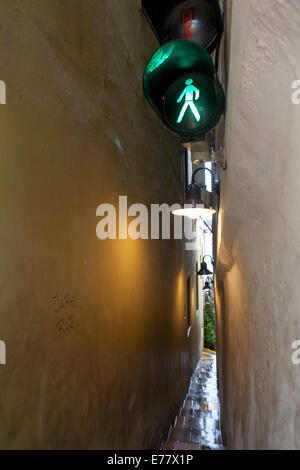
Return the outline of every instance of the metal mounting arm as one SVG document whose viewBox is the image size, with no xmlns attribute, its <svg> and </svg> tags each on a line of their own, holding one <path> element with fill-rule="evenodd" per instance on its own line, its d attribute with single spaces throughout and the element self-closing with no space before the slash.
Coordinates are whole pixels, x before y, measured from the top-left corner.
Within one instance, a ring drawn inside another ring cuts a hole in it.
<svg viewBox="0 0 300 470">
<path fill-rule="evenodd" d="M 201 168 L 197 168 L 193 173 L 192 178 L 192 185 L 195 184 L 196 184 L 195 177 L 198 172 L 203 171 L 207 171 L 211 174 L 212 178 L 212 192 L 219 193 L 219 181 L 214 179 L 214 173 L 209 169 L 205 167 L 199 167 Z"/>
<path fill-rule="evenodd" d="M 207 256 L 208 257 L 211 259 L 211 260 L 213 267 L 215 264 L 213 257 L 210 255 L 205 255 L 203 258 L 203 262 Z"/>
</svg>

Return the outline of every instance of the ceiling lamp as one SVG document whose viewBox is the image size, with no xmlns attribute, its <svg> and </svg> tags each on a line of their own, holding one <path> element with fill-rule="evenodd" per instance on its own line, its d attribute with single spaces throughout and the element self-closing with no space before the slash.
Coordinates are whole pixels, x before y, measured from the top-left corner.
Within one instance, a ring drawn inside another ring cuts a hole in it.
<svg viewBox="0 0 300 470">
<path fill-rule="evenodd" d="M 202 216 L 205 216 L 216 213 L 216 210 L 203 201 L 201 195 L 201 188 L 205 188 L 205 186 L 200 187 L 195 181 L 196 174 L 200 171 L 209 171 L 214 179 L 213 172 L 207 168 L 201 167 L 194 171 L 191 184 L 188 188 L 186 195 L 186 199 L 184 204 L 184 208 L 175 210 L 171 214 L 178 216 L 185 216 L 193 220 L 195 220 Z M 213 192 L 216 192 L 216 188 L 218 183 L 214 181 L 213 184 Z"/>
<path fill-rule="evenodd" d="M 200 276 L 209 275 L 213 275 L 213 272 L 210 271 L 207 266 L 207 263 L 204 261 L 206 257 L 210 257 L 212 261 L 212 265 L 214 266 L 214 262 L 213 258 L 209 255 L 205 255 L 201 264 L 201 270 L 196 274 Z"/>
</svg>

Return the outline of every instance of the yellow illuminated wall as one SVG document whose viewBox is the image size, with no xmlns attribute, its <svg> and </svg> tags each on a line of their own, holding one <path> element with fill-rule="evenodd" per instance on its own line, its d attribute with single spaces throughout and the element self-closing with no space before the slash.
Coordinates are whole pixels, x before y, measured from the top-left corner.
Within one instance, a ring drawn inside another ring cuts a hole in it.
<svg viewBox="0 0 300 470">
<path fill-rule="evenodd" d="M 144 67 L 158 45 L 150 28 L 141 12 L 139 0 L 65 0 L 58 2 L 51 0 L 2 0 L 1 5 L 0 53 L 1 79 L 7 84 L 7 104 L 0 107 L 0 240 L 1 252 L 0 275 L 0 333 L 7 346 L 7 364 L 0 367 L 0 448 L 146 449 L 158 446 L 179 409 L 186 393 L 190 375 L 199 357 L 201 341 L 201 316 L 192 318 L 192 335 L 188 338 L 185 318 L 186 300 L 186 277 L 191 274 L 194 286 L 197 252 L 186 255 L 182 241 L 113 240 L 101 241 L 96 238 L 96 209 L 100 203 L 117 204 L 119 195 L 127 195 L 129 204 L 173 203 L 182 200 L 184 155 L 176 137 L 167 131 L 145 101 L 141 86 Z"/>
</svg>

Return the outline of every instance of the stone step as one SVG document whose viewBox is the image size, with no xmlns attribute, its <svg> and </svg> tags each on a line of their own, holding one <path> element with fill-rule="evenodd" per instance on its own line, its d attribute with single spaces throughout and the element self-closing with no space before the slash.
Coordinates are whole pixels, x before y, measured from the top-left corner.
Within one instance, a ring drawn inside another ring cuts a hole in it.
<svg viewBox="0 0 300 470">
<path fill-rule="evenodd" d="M 180 415 L 181 416 L 199 418 L 211 418 L 217 420 L 219 420 L 220 416 L 219 415 L 219 411 L 217 410 L 198 410 L 190 409 L 192 410 L 186 409 L 182 409 Z"/>
<path fill-rule="evenodd" d="M 177 420 L 176 424 L 176 428 L 185 428 L 197 430 L 206 429 L 218 431 L 220 431 L 220 424 L 219 420 L 217 420 L 209 416 L 207 417 L 182 416 L 180 416 Z"/>
<path fill-rule="evenodd" d="M 190 443 L 200 445 L 218 445 L 222 444 L 221 432 L 215 429 L 214 427 L 210 429 L 209 428 L 205 429 L 193 428 L 181 428 L 175 427 L 171 432 L 169 440 L 172 441 Z"/>
<path fill-rule="evenodd" d="M 198 401 L 190 400 L 186 400 L 184 407 L 184 409 L 189 409 L 205 411 L 218 410 L 219 410 L 219 403 L 213 402 L 208 402 L 205 400 L 198 399 L 200 400 Z"/>
<path fill-rule="evenodd" d="M 160 450 L 226 450 L 222 444 L 222 436 L 220 426 L 220 412 L 219 395 L 217 386 L 216 367 L 216 357 L 208 360 L 206 356 L 200 362 L 191 380 L 188 393 L 173 428 L 168 437 L 168 441 L 164 441 Z"/>
<path fill-rule="evenodd" d="M 202 450 L 200 445 L 193 444 L 189 443 L 177 442 L 171 441 L 167 441 L 169 442 L 164 442 L 161 448 L 161 450 L 165 451 L 170 450 L 176 450 L 189 451 Z"/>
<path fill-rule="evenodd" d="M 194 394 L 196 393 L 191 394 L 189 393 L 186 398 L 186 401 L 190 401 L 195 403 L 202 404 L 213 403 L 218 406 L 219 402 L 218 396 L 214 394 L 208 394 L 204 396 L 204 394 L 201 395 L 203 396 L 199 396 L 199 394 Z"/>
<path fill-rule="evenodd" d="M 223 451 L 227 450 L 224 446 L 220 445 L 203 445 L 188 443 L 178 442 L 174 441 L 170 441 L 168 442 L 164 442 L 161 448 L 162 451 L 174 450 L 189 451 L 195 451 L 199 450 L 203 451 L 207 450 L 208 451 Z"/>
</svg>

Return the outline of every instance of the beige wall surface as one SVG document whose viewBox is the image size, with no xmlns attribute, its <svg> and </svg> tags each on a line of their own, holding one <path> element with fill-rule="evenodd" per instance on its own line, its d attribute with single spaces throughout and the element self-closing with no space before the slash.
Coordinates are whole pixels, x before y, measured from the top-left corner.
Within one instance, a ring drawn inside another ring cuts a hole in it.
<svg viewBox="0 0 300 470">
<path fill-rule="evenodd" d="M 221 206 L 219 219 L 217 287 L 219 377 L 222 396 L 222 409 L 224 434 L 230 449 L 300 449 L 300 366 L 291 364 L 292 342 L 300 338 L 300 291 L 299 287 L 300 269 L 300 187 L 299 183 L 300 165 L 299 151 L 300 143 L 300 106 L 293 105 L 291 83 L 300 77 L 300 5 L 298 0 L 285 1 L 281 0 L 232 0 L 230 64 L 227 117 L 226 153 L 228 161 L 228 170 L 223 174 Z"/>
<path fill-rule="evenodd" d="M 145 101 L 142 91 L 142 78 L 145 65 L 158 46 L 153 34 L 140 9 L 140 0 L 3 0 L 0 5 L 0 39 L 1 77 L 7 84 L 7 104 L 0 107 L 0 240 L 1 252 L 0 275 L 0 337 L 7 345 L 7 364 L 0 367 L 0 448 L 81 449 L 148 449 L 158 445 L 184 398 L 191 372 L 199 357 L 201 341 L 201 315 L 192 317 L 192 336 L 187 339 L 186 304 L 186 278 L 190 273 L 195 286 L 196 253 L 185 256 L 183 241 L 112 240 L 100 241 L 96 236 L 96 208 L 103 203 L 117 204 L 119 195 L 128 195 L 128 203 L 173 203 L 181 200 L 183 185 L 183 156 L 176 137 L 167 131 Z"/>
</svg>

